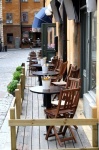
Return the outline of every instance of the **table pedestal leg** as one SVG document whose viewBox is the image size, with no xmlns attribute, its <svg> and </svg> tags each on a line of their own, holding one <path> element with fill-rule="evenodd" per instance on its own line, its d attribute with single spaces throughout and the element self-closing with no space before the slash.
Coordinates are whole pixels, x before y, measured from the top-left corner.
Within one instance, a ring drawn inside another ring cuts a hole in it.
<svg viewBox="0 0 99 150">
<path fill-rule="evenodd" d="M 39 84 L 40 87 L 42 85 L 42 81 L 41 76 L 38 76 Z"/>
<path fill-rule="evenodd" d="M 43 103 L 44 107 L 48 108 L 46 109 L 51 108 L 51 95 L 49 94 L 44 94 L 43 99 Z"/>
</svg>

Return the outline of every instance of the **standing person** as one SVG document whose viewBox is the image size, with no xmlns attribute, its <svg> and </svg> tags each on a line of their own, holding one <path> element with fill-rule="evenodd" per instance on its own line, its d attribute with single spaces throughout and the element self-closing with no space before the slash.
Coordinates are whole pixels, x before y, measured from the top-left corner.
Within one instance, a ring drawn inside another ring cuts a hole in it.
<svg viewBox="0 0 99 150">
<path fill-rule="evenodd" d="M 40 39 L 38 37 L 36 41 L 37 43 L 38 48 L 40 45 Z"/>
</svg>

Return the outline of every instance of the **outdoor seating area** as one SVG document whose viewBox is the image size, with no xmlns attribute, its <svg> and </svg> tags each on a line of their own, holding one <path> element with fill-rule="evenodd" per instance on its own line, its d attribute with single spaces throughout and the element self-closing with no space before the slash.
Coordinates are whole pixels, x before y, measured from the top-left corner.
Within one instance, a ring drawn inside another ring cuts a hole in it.
<svg viewBox="0 0 99 150">
<path fill-rule="evenodd" d="M 11 146 L 12 150 L 18 150 L 25 149 L 29 150 L 38 149 L 61 149 L 66 148 L 66 149 L 70 148 L 71 150 L 76 149 L 84 149 L 88 150 L 92 149 L 97 150 L 97 135 L 96 137 L 97 131 L 97 119 L 91 119 L 79 118 L 77 114 L 77 110 L 79 106 L 80 99 L 81 79 L 79 78 L 80 68 L 71 64 L 69 66 L 68 62 L 62 62 L 62 60 L 58 59 L 49 63 L 48 62 L 46 66 L 46 61 L 44 57 L 44 63 L 41 57 L 40 65 L 38 63 L 38 59 L 36 54 L 37 53 L 33 52 L 29 54 L 27 70 L 25 70 L 25 80 L 20 83 L 22 88 L 18 88 L 19 95 L 16 99 L 22 99 L 18 106 L 20 111 L 16 110 L 15 106 L 10 109 L 10 117 L 9 124 L 11 127 Z M 92 143 L 90 143 L 86 134 L 83 129 L 83 125 L 87 126 L 92 125 Z M 18 118 L 16 112 L 21 112 Z M 57 65 L 54 66 L 54 61 Z M 24 95 L 23 96 L 22 91 L 24 91 Z M 65 78 L 62 77 L 66 74 Z M 45 66 L 43 71 L 43 65 Z M 17 96 L 17 91 L 15 96 Z M 47 70 L 45 68 L 47 67 Z M 17 105 L 17 100 L 16 103 Z M 24 90 L 23 89 L 24 86 Z"/>
</svg>

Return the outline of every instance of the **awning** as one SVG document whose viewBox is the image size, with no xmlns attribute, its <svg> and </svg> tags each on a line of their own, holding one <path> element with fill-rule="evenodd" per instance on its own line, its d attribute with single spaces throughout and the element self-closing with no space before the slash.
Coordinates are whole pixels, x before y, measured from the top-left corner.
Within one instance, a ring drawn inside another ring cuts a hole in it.
<svg viewBox="0 0 99 150">
<path fill-rule="evenodd" d="M 32 28 L 41 28 L 41 24 L 44 23 L 52 23 L 52 16 L 47 16 L 45 13 L 46 8 L 44 7 L 41 9 L 40 10 L 35 16 L 33 21 Z"/>
<path fill-rule="evenodd" d="M 59 8 L 61 4 L 58 0 L 53 0 L 50 2 L 53 14 L 56 21 L 62 23 L 61 14 L 60 16 Z"/>
<path fill-rule="evenodd" d="M 96 0 L 86 0 L 87 8 L 87 12 L 92 12 L 96 11 L 97 6 L 96 5 Z"/>
</svg>

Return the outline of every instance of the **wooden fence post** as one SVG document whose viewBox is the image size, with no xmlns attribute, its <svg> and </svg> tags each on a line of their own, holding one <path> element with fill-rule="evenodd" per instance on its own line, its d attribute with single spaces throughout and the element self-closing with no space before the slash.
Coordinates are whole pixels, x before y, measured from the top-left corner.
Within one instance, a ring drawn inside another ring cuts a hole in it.
<svg viewBox="0 0 99 150">
<path fill-rule="evenodd" d="M 19 95 L 20 107 L 20 115 L 22 111 L 22 101 L 21 88 L 21 84 L 19 82 L 17 85 L 17 89 L 19 89 Z"/>
<path fill-rule="evenodd" d="M 16 115 L 17 119 L 20 119 L 21 109 L 21 100 L 20 96 L 19 89 L 16 89 L 15 91 L 16 103 Z"/>
<path fill-rule="evenodd" d="M 25 75 L 21 74 L 21 91 L 22 101 L 24 98 L 24 76 Z"/>
<path fill-rule="evenodd" d="M 93 125 L 92 128 L 92 146 L 94 147 L 98 147 L 98 123 L 97 125 Z M 97 118 L 97 107 L 92 107 L 92 118 Z"/>
<path fill-rule="evenodd" d="M 21 63 L 23 64 L 20 66 L 25 67 L 25 63 Z"/>
<path fill-rule="evenodd" d="M 16 127 L 14 126 L 9 127 L 11 128 L 11 150 L 16 150 Z M 10 108 L 10 119 L 15 119 L 15 108 Z"/>
<path fill-rule="evenodd" d="M 23 80 L 23 85 L 24 83 L 23 87 L 25 88 L 25 67 L 22 67 Z"/>
</svg>

